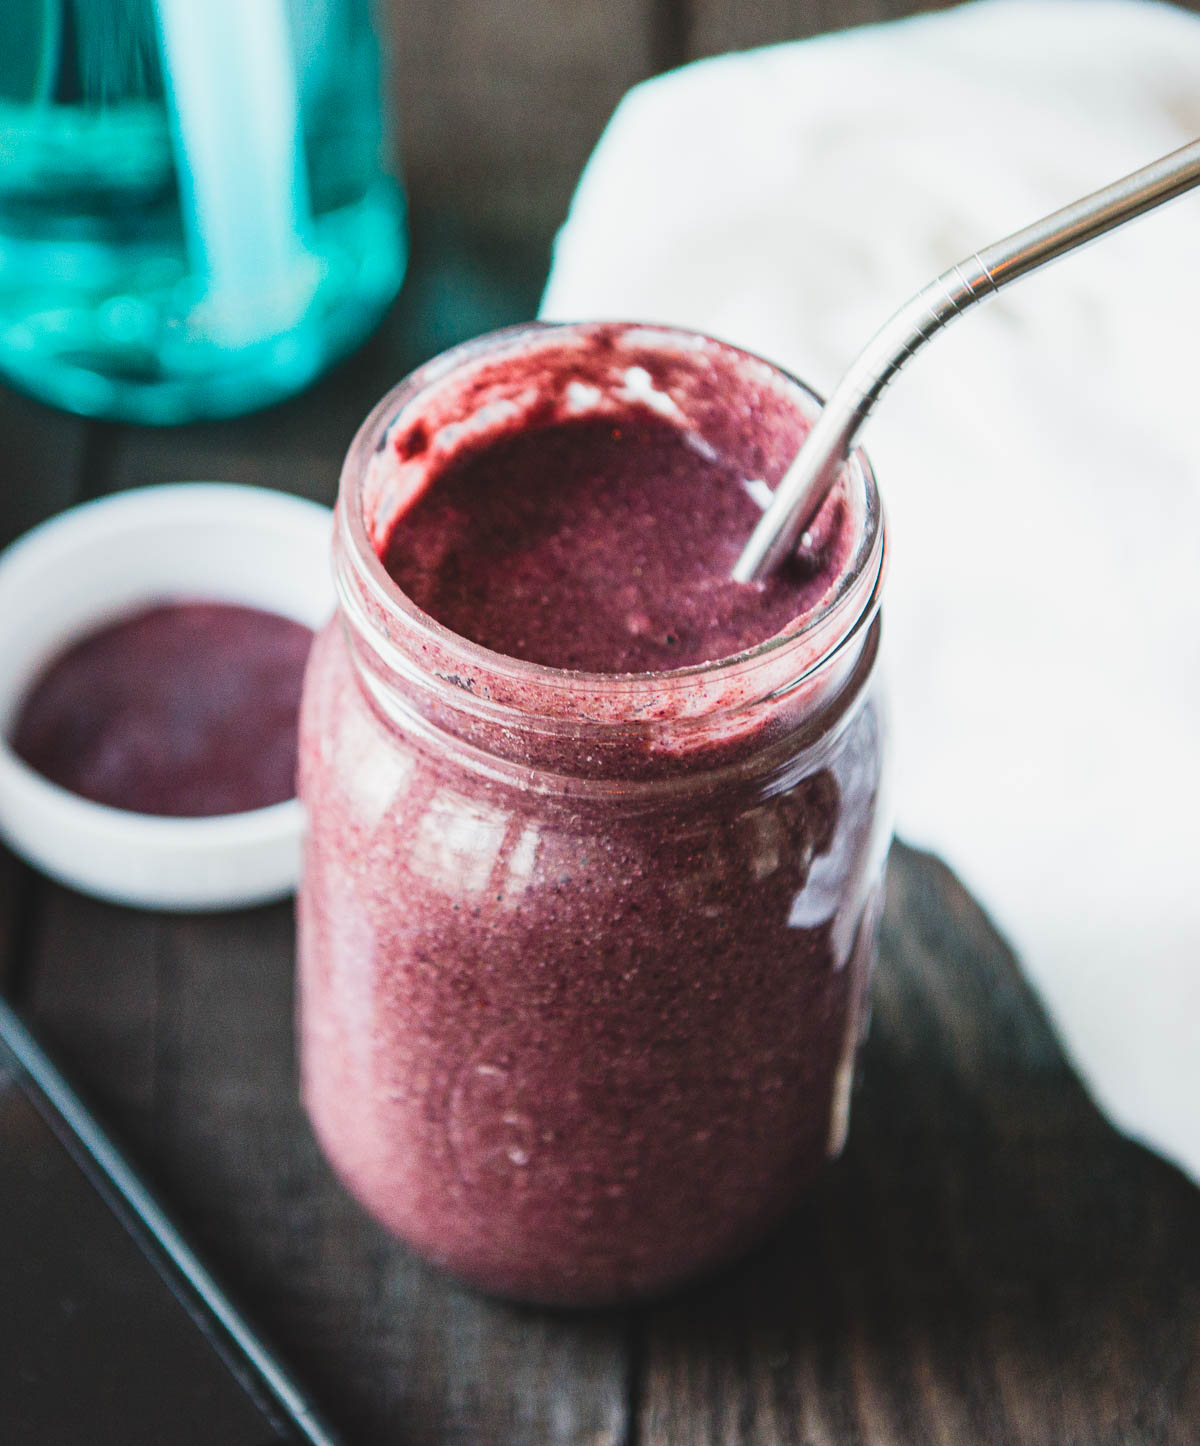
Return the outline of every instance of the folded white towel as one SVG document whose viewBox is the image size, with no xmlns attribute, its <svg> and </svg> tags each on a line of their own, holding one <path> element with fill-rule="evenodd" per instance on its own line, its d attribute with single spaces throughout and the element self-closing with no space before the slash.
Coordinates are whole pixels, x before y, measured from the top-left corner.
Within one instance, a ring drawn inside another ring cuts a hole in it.
<svg viewBox="0 0 1200 1446">
<path fill-rule="evenodd" d="M 943 853 L 1007 931 L 1095 1098 L 1118 1125 L 1200 1177 L 1200 368 L 1200 197 L 1189 196 L 1025 282 L 937 340 L 894 385 L 864 435 L 890 511 L 893 567 L 884 609 L 896 718 L 900 835 Z M 546 317 L 633 317 L 695 327 L 760 351 L 827 391 L 868 336 L 916 288 L 959 257 L 1200 134 L 1200 19 L 1149 0 L 983 0 L 955 11 L 699 63 L 638 87 L 622 102 L 584 174 L 559 243 L 542 310 Z"/>
</svg>

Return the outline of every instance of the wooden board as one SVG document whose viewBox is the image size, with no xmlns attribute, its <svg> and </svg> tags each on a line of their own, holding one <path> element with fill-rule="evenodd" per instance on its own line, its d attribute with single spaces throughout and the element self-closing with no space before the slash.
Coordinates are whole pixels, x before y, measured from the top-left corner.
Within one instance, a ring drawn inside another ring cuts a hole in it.
<svg viewBox="0 0 1200 1446">
<path fill-rule="evenodd" d="M 509 234 L 528 234 L 531 225 L 545 244 L 561 219 L 577 175 L 623 91 L 659 67 L 653 0 L 547 0 L 531 6 L 523 0 L 448 0 L 418 5 L 392 0 L 386 10 L 392 89 L 398 121 L 398 150 L 409 185 L 420 206 L 470 213 Z"/>
</svg>

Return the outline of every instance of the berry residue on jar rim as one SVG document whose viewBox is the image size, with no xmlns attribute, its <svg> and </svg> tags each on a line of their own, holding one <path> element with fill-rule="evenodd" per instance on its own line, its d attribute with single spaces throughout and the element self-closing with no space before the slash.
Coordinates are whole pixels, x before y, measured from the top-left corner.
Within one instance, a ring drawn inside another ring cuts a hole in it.
<svg viewBox="0 0 1200 1446">
<path fill-rule="evenodd" d="M 843 595 L 861 558 L 866 504 L 857 487 L 840 482 L 793 560 L 765 583 L 732 583 L 732 564 L 804 437 L 819 403 L 798 383 L 761 359 L 697 334 L 618 323 L 584 323 L 495 335 L 492 349 L 465 347 L 455 368 L 443 358 L 377 434 L 360 495 L 365 537 L 392 582 L 420 611 L 456 635 L 505 657 L 571 672 L 651 675 L 715 663 L 821 620 Z"/>
</svg>

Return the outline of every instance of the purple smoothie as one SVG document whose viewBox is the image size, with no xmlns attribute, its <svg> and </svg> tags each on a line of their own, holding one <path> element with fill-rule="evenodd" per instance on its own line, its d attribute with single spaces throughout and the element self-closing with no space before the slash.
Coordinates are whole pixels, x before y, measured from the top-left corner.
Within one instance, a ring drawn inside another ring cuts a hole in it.
<svg viewBox="0 0 1200 1446">
<path fill-rule="evenodd" d="M 762 585 L 740 585 L 728 577 L 742 543 L 761 515 L 738 457 L 702 454 L 679 425 L 643 409 L 630 408 L 611 417 L 548 422 L 489 439 L 447 462 L 396 525 L 382 558 L 392 579 L 416 604 L 454 632 L 508 656 L 563 669 L 608 673 L 663 671 L 724 658 L 761 642 L 819 604 L 840 571 L 846 549 L 842 498 L 823 513 L 794 561 Z"/>
<path fill-rule="evenodd" d="M 345 1182 L 375 1215 L 424 1253 L 487 1289 L 546 1302 L 589 1303 L 653 1294 L 743 1251 L 786 1211 L 823 1160 L 840 1148 L 875 930 L 887 827 L 874 670 L 882 536 L 872 481 L 862 470 L 834 494 L 794 564 L 765 586 L 729 583 L 729 567 L 806 429 L 813 403 L 789 378 L 729 347 L 677 333 L 599 325 L 503 335 L 434 365 L 398 389 L 365 424 L 344 472 L 336 550 L 344 614 L 315 644 L 302 709 L 301 789 L 311 820 L 299 906 L 301 1055 L 305 1102 L 323 1145 Z"/>
<path fill-rule="evenodd" d="M 115 808 L 155 815 L 197 817 L 239 812 L 274 805 L 295 796 L 299 695 L 313 632 L 295 621 L 254 608 L 223 603 L 190 601 L 159 604 L 122 618 L 83 637 L 54 659 L 35 681 L 21 707 L 13 733 L 14 752 L 46 778 L 80 796 Z"/>
</svg>

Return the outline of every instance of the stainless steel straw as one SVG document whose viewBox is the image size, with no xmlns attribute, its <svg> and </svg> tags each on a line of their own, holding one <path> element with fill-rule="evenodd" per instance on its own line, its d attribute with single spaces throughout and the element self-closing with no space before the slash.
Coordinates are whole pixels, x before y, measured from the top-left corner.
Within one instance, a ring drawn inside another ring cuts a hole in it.
<svg viewBox="0 0 1200 1446">
<path fill-rule="evenodd" d="M 906 362 L 951 320 L 1012 282 L 1200 183 L 1200 138 L 1096 192 L 983 249 L 939 275 L 896 312 L 859 354 L 833 393 L 775 491 L 773 499 L 736 562 L 732 577 L 746 583 L 770 574 L 791 551 L 814 518 L 832 488 L 862 426 L 881 394 Z"/>
</svg>

